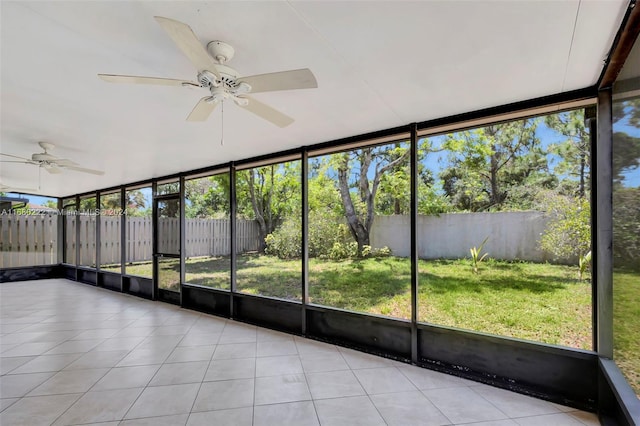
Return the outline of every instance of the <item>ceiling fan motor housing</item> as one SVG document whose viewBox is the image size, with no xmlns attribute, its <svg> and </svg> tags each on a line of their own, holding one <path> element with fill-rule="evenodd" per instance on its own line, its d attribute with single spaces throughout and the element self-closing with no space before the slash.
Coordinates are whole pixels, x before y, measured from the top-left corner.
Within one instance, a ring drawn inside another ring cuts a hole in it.
<svg viewBox="0 0 640 426">
<path fill-rule="evenodd" d="M 32 161 L 38 161 L 36 162 L 44 161 L 48 161 L 54 159 L 55 159 L 55 157 L 45 152 L 46 153 L 38 153 L 32 154 L 32 158 L 31 156 Z"/>
<path fill-rule="evenodd" d="M 233 47 L 228 44 L 221 41 L 211 41 L 207 46 L 208 51 L 215 60 L 221 64 L 232 59 L 234 55 L 235 51 Z"/>
</svg>

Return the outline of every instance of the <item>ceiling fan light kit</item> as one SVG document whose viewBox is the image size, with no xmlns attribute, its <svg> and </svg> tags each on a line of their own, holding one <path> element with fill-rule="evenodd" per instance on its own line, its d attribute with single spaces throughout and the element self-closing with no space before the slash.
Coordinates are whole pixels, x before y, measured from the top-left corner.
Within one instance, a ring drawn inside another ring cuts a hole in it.
<svg viewBox="0 0 640 426">
<path fill-rule="evenodd" d="M 206 121 L 217 105 L 228 99 L 233 100 L 236 105 L 280 127 L 285 127 L 293 123 L 294 119 L 271 107 L 248 96 L 253 93 L 311 88 L 317 88 L 317 82 L 312 72 L 308 69 L 293 70 L 243 77 L 226 63 L 234 57 L 235 49 L 227 43 L 217 40 L 208 42 L 206 50 L 188 25 L 168 18 L 155 17 L 156 20 L 178 47 L 197 69 L 197 82 L 183 80 L 152 77 L 105 74 L 97 74 L 105 81 L 113 83 L 125 83 L 180 86 L 185 87 L 199 87 L 209 90 L 210 96 L 202 97 L 187 117 L 187 121 Z"/>
</svg>

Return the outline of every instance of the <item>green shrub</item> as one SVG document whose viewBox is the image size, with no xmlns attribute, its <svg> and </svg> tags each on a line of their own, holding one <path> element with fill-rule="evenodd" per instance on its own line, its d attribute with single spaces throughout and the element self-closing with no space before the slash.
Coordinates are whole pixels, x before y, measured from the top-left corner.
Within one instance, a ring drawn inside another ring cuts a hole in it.
<svg viewBox="0 0 640 426">
<path fill-rule="evenodd" d="M 329 214 L 325 211 L 310 211 L 309 216 L 309 223 L 308 244 L 310 257 L 337 260 L 362 257 L 386 257 L 391 255 L 391 250 L 387 247 L 377 249 L 364 245 L 362 255 L 358 257 L 357 244 L 353 239 L 342 217 L 338 217 L 334 214 Z M 301 257 L 302 236 L 301 231 L 301 217 L 290 217 L 284 219 L 283 223 L 273 232 L 265 237 L 266 248 L 265 253 L 283 259 L 293 259 Z"/>
<path fill-rule="evenodd" d="M 392 255 L 392 251 L 389 247 L 385 246 L 386 247 L 378 248 L 373 248 L 370 255 L 371 257 L 378 258 L 388 257 Z"/>
<path fill-rule="evenodd" d="M 301 257 L 301 228 L 291 221 L 285 221 L 282 226 L 276 229 L 273 233 L 269 234 L 265 237 L 266 248 L 265 254 L 275 256 L 281 259 L 293 259 Z"/>
<path fill-rule="evenodd" d="M 377 248 L 373 248 L 369 245 L 363 245 L 362 254 L 358 255 L 358 250 L 357 243 L 352 241 L 347 243 L 335 243 L 330 253 L 329 258 L 333 260 L 364 258 L 379 258 L 391 256 L 391 250 L 387 247 Z"/>
<path fill-rule="evenodd" d="M 309 223 L 308 244 L 310 257 L 331 258 L 332 250 L 337 253 L 338 248 L 334 249 L 334 244 L 346 244 L 351 238 L 347 226 L 342 218 L 324 211 L 313 211 L 309 212 Z M 297 216 L 284 219 L 282 224 L 272 233 L 265 238 L 266 248 L 265 253 L 284 259 L 300 258 L 302 245 L 301 218 Z"/>
<path fill-rule="evenodd" d="M 558 259 L 578 261 L 582 257 L 590 250 L 591 244 L 590 215 L 590 206 L 588 198 L 580 198 L 558 195 L 553 195 L 546 198 L 544 204 L 545 210 L 552 216 L 540 240 L 540 245 L 542 249 L 551 253 Z"/>
<path fill-rule="evenodd" d="M 621 187 L 615 189 L 613 193 L 613 254 L 615 267 L 624 267 L 636 270 L 640 270 L 640 188 L 625 188 Z"/>
<path fill-rule="evenodd" d="M 333 260 L 338 260 L 350 258 L 354 258 L 358 257 L 358 247 L 356 242 L 340 243 L 342 242 L 335 242 L 329 253 L 329 258 Z"/>
</svg>

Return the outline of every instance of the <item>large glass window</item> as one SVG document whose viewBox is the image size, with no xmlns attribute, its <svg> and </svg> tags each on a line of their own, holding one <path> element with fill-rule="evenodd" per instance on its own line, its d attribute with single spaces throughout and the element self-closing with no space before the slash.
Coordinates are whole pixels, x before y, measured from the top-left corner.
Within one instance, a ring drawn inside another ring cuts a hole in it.
<svg viewBox="0 0 640 426">
<path fill-rule="evenodd" d="M 614 87 L 613 120 L 613 244 L 614 265 L 613 284 L 614 357 L 617 364 L 638 396 L 640 396 L 640 331 L 640 74 L 636 68 L 625 65 Z M 626 64 L 637 63 L 639 45 L 637 42 Z"/>
<path fill-rule="evenodd" d="M 100 263 L 101 269 L 114 272 L 121 272 L 121 234 L 122 220 L 124 212 L 122 204 L 120 191 L 109 193 L 102 193 L 100 196 L 100 241 Z"/>
<path fill-rule="evenodd" d="M 194 284 L 228 290 L 230 286 L 230 215 L 229 172 L 185 180 L 185 279 L 186 283 Z"/>
<path fill-rule="evenodd" d="M 79 246 L 79 257 L 78 266 L 96 267 L 96 231 L 97 211 L 96 196 L 92 195 L 80 198 L 79 210 L 76 220 L 80 229 L 80 233 L 78 242 Z"/>
<path fill-rule="evenodd" d="M 142 187 L 129 188 L 125 191 L 126 233 L 126 257 L 125 272 L 129 275 L 135 275 L 144 277 L 153 278 L 153 266 L 152 262 L 153 248 L 152 192 L 151 186 L 140 186 Z"/>
<path fill-rule="evenodd" d="M 311 303 L 368 313 L 411 319 L 410 211 L 410 157 L 409 143 L 400 141 L 378 146 L 370 146 L 343 152 L 309 158 L 308 194 L 309 212 L 309 298 Z"/>
<path fill-rule="evenodd" d="M 0 268 L 46 265 L 58 263 L 58 240 L 57 231 L 58 227 L 57 204 L 57 198 L 43 197 L 17 193 L 0 193 L 0 237 Z"/>
<path fill-rule="evenodd" d="M 257 167 L 236 172 L 237 215 L 236 220 L 236 232 L 237 256 L 236 273 L 237 291 L 291 300 L 301 300 L 301 162 L 297 160 Z"/>
<path fill-rule="evenodd" d="M 63 200 L 63 216 L 64 238 L 63 262 L 67 264 L 76 265 L 76 217 L 77 211 L 75 198 L 68 198 Z"/>
<path fill-rule="evenodd" d="M 588 349 L 592 349 L 592 314 L 590 260 L 590 138 L 583 109 L 545 116 L 489 125 L 484 127 L 424 138 L 419 141 L 419 180 L 418 189 L 419 211 L 417 230 L 419 265 L 419 321 L 559 345 Z"/>
<path fill-rule="evenodd" d="M 179 180 L 175 179 L 173 179 L 166 181 L 162 182 L 158 182 L 156 186 L 156 195 L 161 195 L 178 194 L 180 190 Z"/>
</svg>

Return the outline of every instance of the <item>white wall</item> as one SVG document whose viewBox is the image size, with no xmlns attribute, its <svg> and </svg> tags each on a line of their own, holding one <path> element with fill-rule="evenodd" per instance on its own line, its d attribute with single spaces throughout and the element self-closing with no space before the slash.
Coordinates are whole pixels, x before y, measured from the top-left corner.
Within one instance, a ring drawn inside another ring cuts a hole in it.
<svg viewBox="0 0 640 426">
<path fill-rule="evenodd" d="M 543 212 L 527 211 L 523 212 L 469 213 L 453 213 L 436 216 L 419 216 L 417 227 L 418 249 L 419 257 L 424 259 L 447 258 L 470 258 L 469 248 L 479 245 L 488 236 L 483 252 L 488 252 L 491 258 L 507 260 L 525 260 L 541 262 L 553 260 L 551 255 L 539 249 L 539 241 L 548 221 Z M 374 248 L 388 246 L 394 255 L 405 257 L 410 256 L 410 217 L 403 215 L 395 216 L 376 216 L 371 234 L 371 243 Z"/>
</svg>

